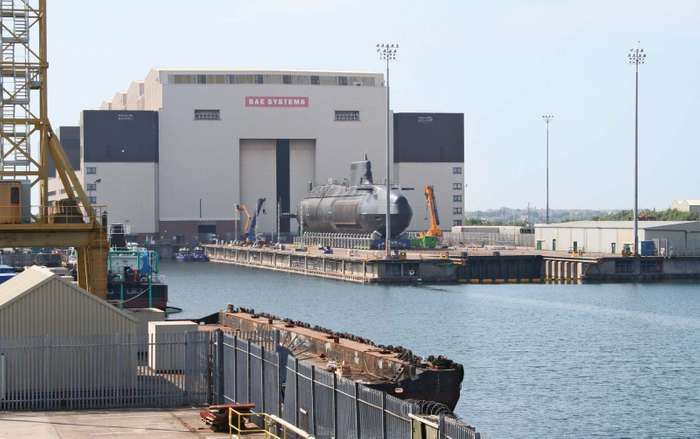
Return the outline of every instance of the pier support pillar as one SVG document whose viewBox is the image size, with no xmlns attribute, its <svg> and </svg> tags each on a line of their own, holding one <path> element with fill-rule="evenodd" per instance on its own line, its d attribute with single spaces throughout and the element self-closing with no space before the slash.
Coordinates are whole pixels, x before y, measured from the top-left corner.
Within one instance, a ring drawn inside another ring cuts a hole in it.
<svg viewBox="0 0 700 439">
<path fill-rule="evenodd" d="M 576 280 L 581 281 L 583 278 L 583 262 L 578 262 L 577 265 L 577 275 Z"/>
<path fill-rule="evenodd" d="M 556 275 L 555 273 L 556 279 L 557 281 L 561 281 L 563 276 L 562 277 L 563 271 L 563 262 L 561 261 L 556 261 Z"/>
</svg>

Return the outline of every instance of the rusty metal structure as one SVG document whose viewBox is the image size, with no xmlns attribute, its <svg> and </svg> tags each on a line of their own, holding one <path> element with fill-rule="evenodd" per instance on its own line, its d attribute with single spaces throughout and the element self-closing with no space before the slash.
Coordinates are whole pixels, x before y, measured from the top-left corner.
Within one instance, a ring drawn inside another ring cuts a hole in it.
<svg viewBox="0 0 700 439">
<path fill-rule="evenodd" d="M 108 245 L 104 228 L 100 222 L 102 215 L 90 202 L 59 141 L 49 122 L 47 99 L 47 27 L 46 0 L 0 0 L 0 186 L 21 183 L 31 188 L 30 195 L 20 201 L 18 191 L 10 192 L 12 196 L 0 199 L 0 205 L 28 204 L 31 215 L 0 215 L 0 247 L 75 247 L 78 252 L 78 277 L 79 285 L 100 297 L 106 298 Z M 56 174 L 60 179 L 65 198 L 49 205 L 48 196 L 49 159 L 55 164 Z M 11 208 L 2 208 L 0 212 L 12 212 Z"/>
</svg>

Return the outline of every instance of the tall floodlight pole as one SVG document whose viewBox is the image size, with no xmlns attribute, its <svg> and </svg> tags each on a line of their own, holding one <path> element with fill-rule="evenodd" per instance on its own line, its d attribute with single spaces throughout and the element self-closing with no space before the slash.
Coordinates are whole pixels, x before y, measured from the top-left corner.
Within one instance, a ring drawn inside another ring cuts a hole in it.
<svg viewBox="0 0 700 439">
<path fill-rule="evenodd" d="M 646 57 L 644 50 L 637 47 L 638 48 L 631 49 L 628 55 L 628 62 L 635 66 L 635 134 L 634 147 L 635 151 L 634 166 L 634 221 L 633 219 L 634 227 L 634 244 L 633 255 L 638 256 L 639 245 L 638 224 L 638 145 L 638 117 L 639 65 L 645 63 Z"/>
<path fill-rule="evenodd" d="M 546 114 L 542 116 L 542 117 L 545 122 L 546 126 L 546 224 L 550 224 L 550 212 L 549 201 L 550 197 L 549 192 L 549 125 L 551 121 L 554 117 L 552 114 Z"/>
<path fill-rule="evenodd" d="M 391 182 L 390 178 L 391 172 L 391 157 L 390 134 L 391 121 L 390 106 L 390 92 L 389 71 L 390 61 L 396 60 L 396 56 L 399 48 L 398 44 L 390 44 L 383 43 L 377 44 L 376 49 L 380 59 L 386 62 L 386 92 L 387 112 L 386 135 L 386 199 L 385 238 L 385 258 L 391 258 L 391 230 L 390 223 L 391 215 L 390 211 L 391 199 Z"/>
</svg>

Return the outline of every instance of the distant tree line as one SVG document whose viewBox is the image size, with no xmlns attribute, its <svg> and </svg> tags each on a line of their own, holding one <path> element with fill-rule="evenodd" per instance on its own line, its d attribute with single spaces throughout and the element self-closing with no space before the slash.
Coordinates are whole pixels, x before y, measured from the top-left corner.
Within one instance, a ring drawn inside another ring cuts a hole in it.
<svg viewBox="0 0 700 439">
<path fill-rule="evenodd" d="M 700 220 L 700 214 L 693 212 L 685 212 L 674 209 L 659 210 L 653 209 L 645 209 L 640 211 L 639 216 L 639 220 L 646 221 L 689 221 Z M 594 216 L 591 220 L 598 221 L 616 221 L 633 220 L 633 210 L 622 210 L 604 215 Z"/>
<path fill-rule="evenodd" d="M 527 209 L 502 207 L 498 209 L 480 210 L 467 212 L 467 217 L 463 222 L 464 225 L 512 225 L 521 226 L 532 225 L 546 222 L 546 209 L 538 208 Z M 603 216 L 617 211 L 585 209 L 550 209 L 550 223 L 583 220 L 589 220 L 595 216 Z"/>
<path fill-rule="evenodd" d="M 523 226 L 545 222 L 545 213 L 543 209 L 516 209 L 503 207 L 498 209 L 468 212 L 467 217 L 463 222 L 464 225 L 490 225 L 494 226 L 507 225 Z M 633 220 L 633 210 L 615 210 L 611 211 L 580 209 L 552 209 L 550 213 L 550 222 L 555 223 L 570 221 L 588 220 L 599 221 L 612 221 Z M 640 213 L 640 220 L 647 221 L 691 221 L 700 220 L 700 214 L 692 212 L 684 212 L 673 209 L 660 210 L 652 209 L 642 209 Z"/>
</svg>

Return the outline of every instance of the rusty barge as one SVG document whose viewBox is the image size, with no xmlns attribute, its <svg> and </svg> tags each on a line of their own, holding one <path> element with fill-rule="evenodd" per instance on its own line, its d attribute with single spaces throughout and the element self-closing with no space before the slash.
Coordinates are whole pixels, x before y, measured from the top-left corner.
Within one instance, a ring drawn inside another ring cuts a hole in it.
<svg viewBox="0 0 700 439">
<path fill-rule="evenodd" d="M 219 329 L 263 345 L 268 349 L 276 349 L 285 365 L 288 355 L 314 363 L 318 367 L 365 385 L 385 392 L 399 398 L 442 407 L 451 412 L 458 402 L 464 374 L 462 365 L 442 356 L 423 358 L 400 346 L 388 346 L 377 344 L 368 339 L 350 334 L 335 332 L 325 328 L 264 313 L 258 313 L 251 309 L 237 308 L 230 304 L 227 309 L 201 320 L 211 329 Z"/>
</svg>

